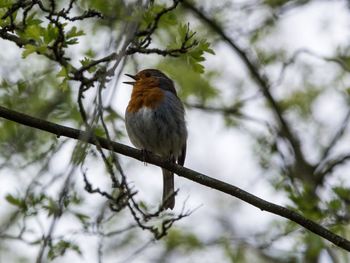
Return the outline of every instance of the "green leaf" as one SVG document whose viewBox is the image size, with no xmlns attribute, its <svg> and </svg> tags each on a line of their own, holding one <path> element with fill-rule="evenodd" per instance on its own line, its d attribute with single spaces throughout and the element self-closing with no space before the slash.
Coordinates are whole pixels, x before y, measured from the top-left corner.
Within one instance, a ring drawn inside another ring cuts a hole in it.
<svg viewBox="0 0 350 263">
<path fill-rule="evenodd" d="M 350 201 L 350 189 L 345 187 L 335 187 L 331 190 L 333 190 L 333 192 L 343 200 Z"/>
<path fill-rule="evenodd" d="M 323 248 L 324 248 L 324 244 L 322 239 L 318 236 L 311 234 L 307 233 L 305 237 L 305 241 L 304 241 L 306 246 L 305 257 L 305 261 L 308 262 L 314 262 L 316 258 L 317 259 L 318 259 Z"/>
<path fill-rule="evenodd" d="M 87 147 L 88 147 L 87 143 L 78 142 L 76 147 L 75 148 L 73 152 L 72 160 L 73 164 L 78 165 L 82 163 L 85 159 L 87 155 Z"/>
<path fill-rule="evenodd" d="M 34 12 L 30 17 L 28 17 L 26 21 L 27 23 L 27 25 L 35 25 L 37 26 L 43 23 L 44 22 L 40 19 L 38 19 L 34 18 L 35 14 Z"/>
<path fill-rule="evenodd" d="M 66 91 L 69 89 L 69 83 L 67 78 L 64 78 L 61 83 L 60 83 L 58 87 L 61 89 L 59 90 Z"/>
<path fill-rule="evenodd" d="M 335 211 L 336 212 L 341 209 L 342 205 L 342 204 L 341 200 L 337 199 L 335 199 L 331 200 L 328 204 L 329 208 Z"/>
<path fill-rule="evenodd" d="M 40 54 L 45 54 L 46 53 L 48 49 L 47 46 L 41 46 L 36 48 L 36 52 Z"/>
<path fill-rule="evenodd" d="M 297 110 L 301 117 L 306 118 L 311 114 L 312 104 L 321 92 L 319 88 L 310 86 L 308 88 L 307 85 L 304 89 L 295 91 L 290 94 L 289 97 L 285 97 L 284 99 L 280 101 L 280 104 L 283 110 L 288 110 L 292 109 Z"/>
<path fill-rule="evenodd" d="M 95 58 L 96 56 L 96 54 L 94 50 L 90 49 L 88 49 L 85 53 L 85 55 L 89 58 Z"/>
<path fill-rule="evenodd" d="M 48 257 L 51 261 L 52 260 L 60 256 L 62 256 L 68 251 L 66 250 L 70 250 L 74 251 L 80 255 L 81 255 L 81 251 L 78 245 L 70 241 L 60 240 L 59 242 L 51 246 L 48 252 Z"/>
<path fill-rule="evenodd" d="M 89 216 L 81 213 L 74 213 L 75 217 L 77 217 L 81 223 L 86 224 L 87 222 L 90 218 Z"/>
<path fill-rule="evenodd" d="M 196 63 L 192 63 L 192 67 L 195 72 L 200 73 L 204 73 L 205 70 L 204 66 L 203 66 L 200 64 Z"/>
<path fill-rule="evenodd" d="M 162 17 L 161 22 L 162 24 L 169 25 L 177 25 L 177 23 L 178 23 L 176 14 L 172 12 L 170 12 L 168 13 Z"/>
<path fill-rule="evenodd" d="M 44 39 L 44 41 L 46 44 L 50 44 L 52 42 L 56 40 L 59 34 L 59 29 L 53 24 L 49 24 L 45 30 L 43 35 Z"/>
<path fill-rule="evenodd" d="M 148 210 L 147 204 L 143 201 L 140 201 L 138 205 L 140 206 L 140 208 L 146 211 Z"/>
<path fill-rule="evenodd" d="M 186 24 L 180 24 L 178 28 L 178 33 L 181 39 L 184 39 L 186 35 L 188 28 Z"/>
<path fill-rule="evenodd" d="M 80 63 L 81 63 L 83 67 L 85 67 L 92 63 L 92 60 L 90 58 L 86 57 L 84 57 L 81 61 L 80 59 Z M 95 72 L 97 68 L 96 66 L 92 66 L 94 67 L 89 67 L 87 71 L 90 73 Z"/>
<path fill-rule="evenodd" d="M 85 35 L 84 31 L 82 30 L 78 30 L 76 26 L 74 26 L 67 32 L 66 37 L 68 39 L 73 38 Z"/>
<path fill-rule="evenodd" d="M 48 211 L 48 216 L 55 215 L 53 216 L 57 216 L 60 215 L 62 211 L 61 212 L 61 208 L 60 208 L 58 203 L 51 198 L 48 198 L 48 203 L 42 207 Z"/>
<path fill-rule="evenodd" d="M 172 78 L 173 78 L 178 85 L 179 96 L 184 99 L 193 96 L 202 103 L 205 104 L 209 100 L 217 97 L 219 93 L 217 89 L 211 84 L 211 79 L 217 77 L 217 73 L 212 71 L 207 72 L 204 74 L 201 72 L 205 69 L 199 64 L 194 63 L 194 66 L 186 60 L 188 59 L 194 59 L 189 56 L 185 57 L 173 59 L 174 58 L 168 58 L 162 61 L 157 67 L 164 71 Z"/>
<path fill-rule="evenodd" d="M 0 8 L 4 8 L 11 7 L 14 3 L 16 1 L 12 0 L 0 0 Z"/>
<path fill-rule="evenodd" d="M 189 252 L 198 249 L 202 248 L 203 244 L 202 243 L 195 234 L 182 231 L 178 229 L 172 229 L 169 233 L 166 240 L 166 245 L 167 249 L 171 251 L 175 249 L 182 248 Z"/>
<path fill-rule="evenodd" d="M 26 87 L 26 83 L 23 81 L 17 83 L 17 88 L 20 95 L 24 90 L 25 92 Z"/>
<path fill-rule="evenodd" d="M 215 54 L 214 50 L 210 48 L 210 43 L 205 40 L 201 40 L 199 44 L 199 48 L 203 51 L 207 53 L 209 53 L 213 55 L 215 55 Z"/>
<path fill-rule="evenodd" d="M 25 36 L 30 39 L 39 40 L 41 36 L 41 28 L 37 25 L 29 25 L 31 26 L 27 26 L 25 32 Z"/>
<path fill-rule="evenodd" d="M 19 208 L 21 211 L 26 212 L 28 209 L 28 207 L 25 201 L 25 200 L 22 199 L 18 197 L 16 197 L 10 194 L 7 194 L 5 198 L 7 201 L 8 202 L 13 205 Z"/>
<path fill-rule="evenodd" d="M 81 60 L 80 59 L 80 63 L 83 64 L 81 65 L 85 67 L 86 66 L 90 64 L 92 60 L 89 58 L 85 57 Z"/>
<path fill-rule="evenodd" d="M 281 6 L 288 2 L 288 0 L 266 0 L 264 1 L 266 5 L 268 5 L 273 8 L 276 8 Z"/>
<path fill-rule="evenodd" d="M 74 39 L 71 39 L 65 42 L 65 44 L 70 45 L 74 45 L 79 43 L 78 39 L 76 38 L 72 38 Z"/>
<path fill-rule="evenodd" d="M 164 8 L 165 8 L 165 5 L 159 5 L 155 4 L 151 6 L 146 10 L 140 10 L 143 14 L 142 27 L 148 26 L 149 24 L 153 22 L 156 15 Z"/>
<path fill-rule="evenodd" d="M 24 51 L 22 53 L 22 58 L 26 58 L 27 57 L 31 54 L 36 52 L 37 47 L 34 45 L 28 44 L 24 46 Z"/>
<path fill-rule="evenodd" d="M 1 88 L 6 90 L 7 92 L 8 90 L 9 89 L 11 85 L 10 84 L 7 80 L 3 79 L 0 84 L 0 86 Z"/>
<path fill-rule="evenodd" d="M 56 76 L 59 78 L 63 78 L 64 79 L 60 82 L 58 87 L 63 91 L 67 91 L 69 88 L 69 70 L 70 66 L 69 65 L 65 67 L 61 67 L 61 69 L 57 74 Z"/>
<path fill-rule="evenodd" d="M 58 72 L 56 76 L 59 77 L 64 77 L 64 78 L 68 77 L 67 67 L 66 69 L 66 67 L 62 67 L 60 71 Z"/>
<path fill-rule="evenodd" d="M 20 207 L 21 205 L 22 207 L 22 200 L 13 196 L 14 195 L 8 194 L 7 194 L 5 198 L 7 201 L 8 202 L 13 205 L 16 206 Z"/>
<path fill-rule="evenodd" d="M 101 137 L 105 136 L 105 129 L 101 126 L 96 126 L 94 129 L 94 134 L 97 136 Z"/>
</svg>

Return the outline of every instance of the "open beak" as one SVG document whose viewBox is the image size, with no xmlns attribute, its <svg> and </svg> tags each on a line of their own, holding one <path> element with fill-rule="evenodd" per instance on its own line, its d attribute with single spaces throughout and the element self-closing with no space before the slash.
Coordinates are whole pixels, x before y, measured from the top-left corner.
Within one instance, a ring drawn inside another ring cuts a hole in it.
<svg viewBox="0 0 350 263">
<path fill-rule="evenodd" d="M 127 76 L 135 80 L 137 80 L 136 76 L 129 74 L 124 74 Z M 135 81 L 131 81 L 129 82 L 123 82 L 123 83 L 131 85 L 133 85 L 137 82 Z"/>
</svg>

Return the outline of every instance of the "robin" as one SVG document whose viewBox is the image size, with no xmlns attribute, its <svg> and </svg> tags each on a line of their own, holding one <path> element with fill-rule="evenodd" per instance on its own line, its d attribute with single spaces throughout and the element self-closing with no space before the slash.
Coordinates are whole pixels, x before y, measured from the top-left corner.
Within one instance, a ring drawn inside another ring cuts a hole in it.
<svg viewBox="0 0 350 263">
<path fill-rule="evenodd" d="M 184 115 L 184 107 L 177 95 L 173 81 L 160 71 L 155 69 L 146 69 L 139 72 L 136 75 L 124 74 L 135 80 L 130 82 L 123 82 L 133 86 L 131 97 L 125 113 L 125 119 L 127 132 L 131 141 L 137 148 L 157 154 L 171 161 L 180 165 L 184 164 L 186 153 L 187 130 Z M 163 199 L 162 208 L 166 209 L 168 208 L 173 209 L 175 204 L 174 177 L 173 173 L 165 169 L 162 169 L 163 177 Z"/>
</svg>

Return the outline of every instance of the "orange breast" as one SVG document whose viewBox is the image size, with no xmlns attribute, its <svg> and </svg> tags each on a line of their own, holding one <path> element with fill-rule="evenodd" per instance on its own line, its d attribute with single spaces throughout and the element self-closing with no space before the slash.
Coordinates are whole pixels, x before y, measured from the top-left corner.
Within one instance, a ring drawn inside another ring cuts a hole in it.
<svg viewBox="0 0 350 263">
<path fill-rule="evenodd" d="M 129 112 L 133 113 L 138 111 L 141 107 L 155 108 L 163 101 L 164 97 L 164 93 L 160 88 L 155 86 L 149 87 L 145 87 L 141 85 L 135 84 L 132 91 L 131 98 L 128 105 L 127 110 Z"/>
</svg>

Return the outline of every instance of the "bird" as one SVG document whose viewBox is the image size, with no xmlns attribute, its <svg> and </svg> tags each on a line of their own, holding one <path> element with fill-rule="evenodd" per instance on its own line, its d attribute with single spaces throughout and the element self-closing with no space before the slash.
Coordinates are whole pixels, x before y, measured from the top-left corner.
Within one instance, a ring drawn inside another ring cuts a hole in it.
<svg viewBox="0 0 350 263">
<path fill-rule="evenodd" d="M 124 74 L 135 81 L 128 81 L 123 83 L 133 86 L 129 103 L 125 112 L 125 122 L 127 133 L 132 144 L 137 148 L 141 149 L 144 153 L 151 152 L 160 156 L 165 159 L 183 166 L 185 162 L 188 132 L 187 131 L 184 106 L 177 94 L 173 81 L 161 71 L 156 69 L 145 69 L 138 72 L 136 75 Z M 162 168 L 163 178 L 163 192 L 161 209 L 174 209 L 175 203 L 174 174 L 166 169 Z"/>
</svg>

